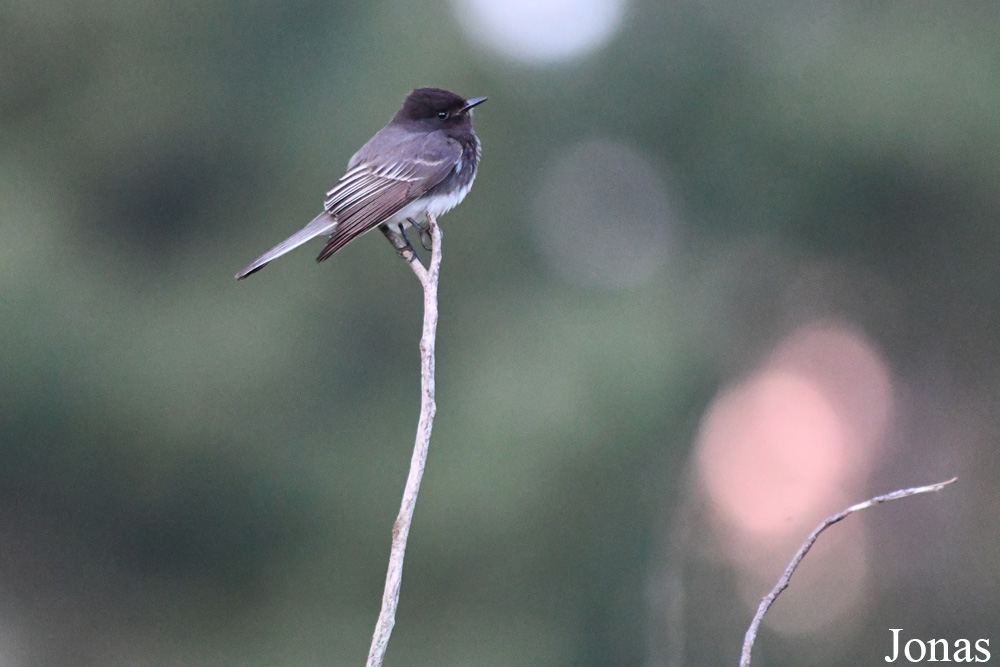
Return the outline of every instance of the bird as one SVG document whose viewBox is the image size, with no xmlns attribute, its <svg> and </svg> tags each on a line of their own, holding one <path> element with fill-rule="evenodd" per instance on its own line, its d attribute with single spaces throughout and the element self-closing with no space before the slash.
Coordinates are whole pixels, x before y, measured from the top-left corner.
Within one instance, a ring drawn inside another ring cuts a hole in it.
<svg viewBox="0 0 1000 667">
<path fill-rule="evenodd" d="M 454 208 L 466 197 L 474 182 L 481 156 L 481 144 L 472 127 L 472 109 L 486 101 L 486 97 L 465 98 L 441 88 L 417 88 L 410 92 L 393 118 L 351 157 L 345 173 L 326 194 L 324 210 L 303 228 L 257 258 L 234 276 L 239 281 L 258 271 L 272 261 L 316 237 L 330 236 L 316 261 L 321 262 L 356 238 L 377 227 L 400 233 L 405 238 L 405 228 L 412 225 L 421 228 L 430 217 L 435 219 Z"/>
</svg>

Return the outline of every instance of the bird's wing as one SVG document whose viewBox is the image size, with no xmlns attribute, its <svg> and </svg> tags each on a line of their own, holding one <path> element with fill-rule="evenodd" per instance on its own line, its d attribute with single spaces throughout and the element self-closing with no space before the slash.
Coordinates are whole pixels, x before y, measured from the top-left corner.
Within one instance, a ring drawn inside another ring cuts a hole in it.
<svg viewBox="0 0 1000 667">
<path fill-rule="evenodd" d="M 297 232 L 263 254 L 248 265 L 235 276 L 237 280 L 241 280 L 261 269 L 269 262 L 318 236 L 332 234 L 338 223 L 326 210 L 315 218 L 301 230 Z"/>
<path fill-rule="evenodd" d="M 363 161 L 354 165 L 327 195 L 326 206 L 328 213 L 337 219 L 338 224 L 331 234 L 331 238 L 316 260 L 324 260 L 355 238 L 379 225 L 442 181 L 455 166 L 461 155 L 461 148 L 458 142 L 450 141 L 435 144 L 438 150 L 421 150 L 416 157 L 396 155 L 375 163 Z"/>
<path fill-rule="evenodd" d="M 322 261 L 355 238 L 380 224 L 443 180 L 461 157 L 461 146 L 453 140 L 441 141 L 439 136 L 430 134 L 415 142 L 409 140 L 404 130 L 388 125 L 351 158 L 348 171 L 327 194 L 324 211 L 301 230 L 257 258 L 235 276 L 240 280 L 263 268 L 269 262 L 318 236 L 330 235 L 330 239 L 316 261 Z M 387 155 L 378 146 L 386 146 L 387 139 L 392 148 Z"/>
</svg>

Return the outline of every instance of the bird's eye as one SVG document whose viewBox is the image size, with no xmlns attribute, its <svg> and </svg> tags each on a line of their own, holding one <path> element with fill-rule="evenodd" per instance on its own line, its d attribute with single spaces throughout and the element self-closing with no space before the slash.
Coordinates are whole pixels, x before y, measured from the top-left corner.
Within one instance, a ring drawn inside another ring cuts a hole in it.
<svg viewBox="0 0 1000 667">
<path fill-rule="evenodd" d="M 448 113 L 445 111 L 441 111 L 437 112 L 437 117 L 440 119 L 445 119 L 448 117 Z"/>
</svg>

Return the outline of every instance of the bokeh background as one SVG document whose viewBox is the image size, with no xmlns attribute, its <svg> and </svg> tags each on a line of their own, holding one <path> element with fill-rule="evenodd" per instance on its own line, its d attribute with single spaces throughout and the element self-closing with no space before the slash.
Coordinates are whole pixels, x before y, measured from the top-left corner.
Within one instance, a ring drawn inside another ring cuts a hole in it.
<svg viewBox="0 0 1000 667">
<path fill-rule="evenodd" d="M 446 217 L 437 364 L 438 414 L 386 665 L 735 665 L 751 613 L 805 535 L 823 517 L 872 494 L 959 476 L 947 491 L 878 508 L 835 527 L 816 548 L 764 627 L 755 656 L 765 665 L 881 665 L 894 627 L 909 637 L 1000 641 L 999 401 L 1000 395 L 1000 4 L 913 1 L 712 2 L 632 0 L 373 0 L 367 3 L 6 0 L 0 13 L 0 666 L 363 665 L 380 600 L 392 526 L 407 469 L 419 404 L 420 287 L 380 234 L 367 236 L 318 266 L 312 244 L 238 284 L 233 272 L 311 219 L 352 152 L 388 120 L 410 88 L 429 84 L 491 99 L 475 112 L 485 158 L 467 202 Z"/>
</svg>

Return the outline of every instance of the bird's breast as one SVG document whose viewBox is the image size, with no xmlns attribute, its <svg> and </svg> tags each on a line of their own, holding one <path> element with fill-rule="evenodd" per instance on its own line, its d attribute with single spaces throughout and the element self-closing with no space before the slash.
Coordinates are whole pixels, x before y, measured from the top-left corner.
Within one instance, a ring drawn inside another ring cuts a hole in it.
<svg viewBox="0 0 1000 667">
<path fill-rule="evenodd" d="M 442 216 L 462 202 L 469 192 L 475 179 L 480 155 L 480 144 L 474 134 L 471 139 L 463 143 L 463 150 L 454 167 L 443 180 L 418 199 L 410 203 L 398 212 L 387 222 L 393 224 L 408 225 L 408 218 L 424 222 L 429 214 L 436 218 Z"/>
</svg>

